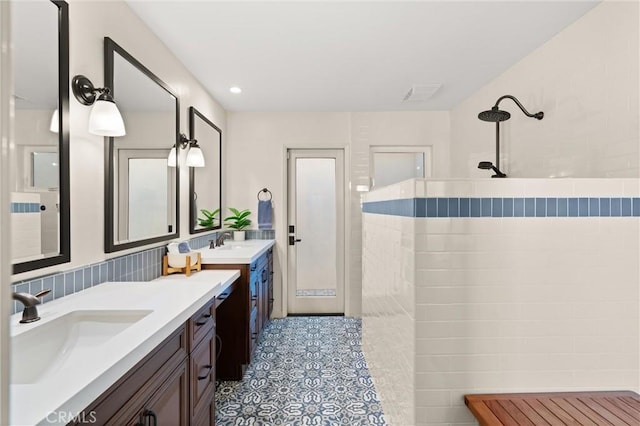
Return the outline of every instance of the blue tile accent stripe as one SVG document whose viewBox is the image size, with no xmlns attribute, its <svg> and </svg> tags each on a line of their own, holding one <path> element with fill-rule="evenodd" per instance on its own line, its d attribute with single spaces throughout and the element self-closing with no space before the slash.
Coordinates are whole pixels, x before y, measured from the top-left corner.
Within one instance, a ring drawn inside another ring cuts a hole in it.
<svg viewBox="0 0 640 426">
<path fill-rule="evenodd" d="M 539 198 L 523 197 L 508 198 L 440 197 L 419 198 L 391 200 L 362 203 L 362 212 L 366 213 L 420 218 L 425 217 L 431 218 L 474 217 L 640 217 L 640 198 L 624 197 L 607 198 L 563 197 Z"/>
<path fill-rule="evenodd" d="M 423 217 L 437 217 L 441 207 L 437 205 L 437 199 L 399 199 L 397 200 L 382 201 L 376 202 L 364 203 L 362 209 L 364 213 L 374 213 L 388 215 L 411 217 L 416 217 L 417 212 L 424 212 L 425 216 Z"/>
<path fill-rule="evenodd" d="M 11 205 L 11 213 L 40 213 L 40 203 L 12 202 Z"/>
</svg>

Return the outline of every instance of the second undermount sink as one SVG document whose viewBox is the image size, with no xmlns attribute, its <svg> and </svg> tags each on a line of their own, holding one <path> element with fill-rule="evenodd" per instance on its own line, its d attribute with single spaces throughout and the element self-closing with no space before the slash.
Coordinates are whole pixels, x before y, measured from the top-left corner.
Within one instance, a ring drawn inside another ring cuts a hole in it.
<svg viewBox="0 0 640 426">
<path fill-rule="evenodd" d="M 79 363 L 92 362 L 85 356 L 88 349 L 92 350 L 106 342 L 151 313 L 150 310 L 80 310 L 70 312 L 53 320 L 37 325 L 28 331 L 18 334 L 11 339 L 12 362 L 11 367 L 11 384 L 34 384 L 44 379 L 49 374 L 53 372 L 60 372 Z"/>
</svg>

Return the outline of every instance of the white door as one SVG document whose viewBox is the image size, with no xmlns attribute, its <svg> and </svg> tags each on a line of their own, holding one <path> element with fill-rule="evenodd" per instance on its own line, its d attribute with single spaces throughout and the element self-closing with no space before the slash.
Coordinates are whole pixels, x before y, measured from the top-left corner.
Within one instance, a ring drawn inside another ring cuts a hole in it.
<svg viewBox="0 0 640 426">
<path fill-rule="evenodd" d="M 300 150 L 288 150 L 288 314 L 344 314 L 344 309 L 344 158 L 343 150 Z"/>
</svg>

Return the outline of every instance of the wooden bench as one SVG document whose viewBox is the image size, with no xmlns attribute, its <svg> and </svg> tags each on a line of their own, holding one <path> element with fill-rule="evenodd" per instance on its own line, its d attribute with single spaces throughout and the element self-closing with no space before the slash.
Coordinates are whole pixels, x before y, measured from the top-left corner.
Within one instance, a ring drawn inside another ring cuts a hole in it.
<svg viewBox="0 0 640 426">
<path fill-rule="evenodd" d="M 640 395 L 630 391 L 605 391 L 603 392 L 562 392 L 540 393 L 488 394 L 465 395 L 465 403 L 482 426 L 529 426 L 548 425 L 552 426 L 579 425 L 599 426 L 603 425 L 612 426 L 640 426 Z"/>
</svg>

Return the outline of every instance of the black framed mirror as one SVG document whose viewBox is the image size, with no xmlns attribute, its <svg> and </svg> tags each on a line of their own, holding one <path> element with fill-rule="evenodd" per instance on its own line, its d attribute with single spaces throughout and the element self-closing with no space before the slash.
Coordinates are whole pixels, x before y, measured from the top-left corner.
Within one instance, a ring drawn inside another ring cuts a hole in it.
<svg viewBox="0 0 640 426">
<path fill-rule="evenodd" d="M 177 149 L 179 137 L 179 99 L 171 88 L 135 58 L 110 38 L 105 36 L 104 42 L 105 84 L 110 90 L 125 122 L 126 135 L 118 138 L 108 137 L 105 144 L 105 252 L 109 253 L 172 239 L 179 235 L 179 167 L 169 167 L 167 160 L 172 147 Z"/>
<path fill-rule="evenodd" d="M 69 262 L 70 258 L 69 95 L 69 28 L 68 5 L 65 1 L 49 0 L 40 0 L 31 2 L 11 1 L 11 38 L 13 45 L 15 118 L 14 123 L 15 149 L 12 153 L 12 162 L 16 167 L 11 171 L 12 261 L 14 274 L 30 271 Z"/>
<path fill-rule="evenodd" d="M 192 106 L 189 109 L 189 128 L 191 140 L 196 140 L 203 153 L 205 163 L 205 167 L 190 167 L 190 233 L 194 234 L 222 228 L 221 214 L 223 214 L 222 209 L 222 132 L 214 123 Z M 212 220 L 206 212 L 213 212 L 217 210 L 219 214 Z"/>
</svg>

